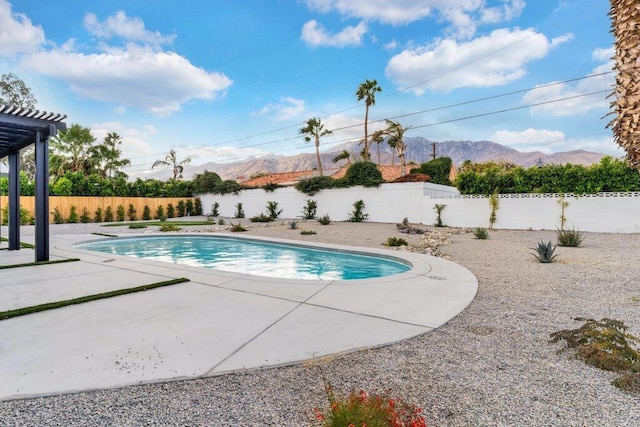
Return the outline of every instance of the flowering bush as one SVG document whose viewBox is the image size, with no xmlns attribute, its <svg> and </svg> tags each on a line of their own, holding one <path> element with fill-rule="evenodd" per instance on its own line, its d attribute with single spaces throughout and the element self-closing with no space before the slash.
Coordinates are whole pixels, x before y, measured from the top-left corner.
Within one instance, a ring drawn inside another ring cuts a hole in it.
<svg viewBox="0 0 640 427">
<path fill-rule="evenodd" d="M 329 411 L 323 411 L 316 407 L 315 411 L 316 417 L 324 427 L 426 427 L 426 423 L 421 414 L 423 409 L 399 399 L 394 399 L 385 394 L 368 394 L 364 391 L 357 392 L 353 391 L 343 400 L 336 399 L 332 389 L 329 385 L 327 391 L 331 407 Z"/>
</svg>

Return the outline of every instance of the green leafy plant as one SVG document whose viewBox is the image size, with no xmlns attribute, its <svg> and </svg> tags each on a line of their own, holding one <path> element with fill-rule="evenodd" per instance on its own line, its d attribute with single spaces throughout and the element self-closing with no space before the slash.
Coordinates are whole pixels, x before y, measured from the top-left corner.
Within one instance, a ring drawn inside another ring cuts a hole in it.
<svg viewBox="0 0 640 427">
<path fill-rule="evenodd" d="M 531 249 L 535 251 L 533 254 L 540 263 L 550 263 L 558 256 L 554 254 L 556 247 L 552 245 L 551 241 L 546 242 L 542 241 L 538 243 L 537 247 Z"/>
<path fill-rule="evenodd" d="M 171 203 L 169 203 L 167 207 L 167 217 L 170 218 L 174 218 L 175 216 L 175 208 L 173 204 Z"/>
<path fill-rule="evenodd" d="M 283 186 L 276 183 L 272 183 L 270 182 L 266 184 L 261 187 L 266 191 L 264 192 L 272 192 L 279 188 L 282 188 Z"/>
<path fill-rule="evenodd" d="M 194 205 L 194 203 L 192 199 L 188 199 L 185 204 L 185 214 L 189 216 L 191 216 L 195 214 Z"/>
<path fill-rule="evenodd" d="M 563 229 L 557 230 L 557 245 L 564 247 L 579 247 L 582 243 L 584 238 L 582 234 L 578 231 L 572 228 L 573 229 Z"/>
<path fill-rule="evenodd" d="M 435 225 L 437 227 L 445 227 L 445 225 L 442 220 L 442 211 L 446 208 L 447 204 L 435 204 L 434 209 L 436 211 L 437 215 L 437 219 Z"/>
<path fill-rule="evenodd" d="M 98 207 L 95 212 L 94 217 L 94 222 L 98 223 L 102 222 L 103 218 L 103 211 L 101 207 Z"/>
<path fill-rule="evenodd" d="M 239 202 L 235 205 L 236 209 L 234 216 L 236 218 L 244 218 L 245 216 L 245 214 L 243 208 L 243 204 Z"/>
<path fill-rule="evenodd" d="M 130 221 L 135 221 L 137 218 L 137 214 L 136 216 L 137 211 L 134 206 L 133 204 L 129 204 L 127 214 Z"/>
<path fill-rule="evenodd" d="M 298 227 L 298 222 L 296 221 L 290 221 L 288 224 L 290 229 L 297 229 Z"/>
<path fill-rule="evenodd" d="M 164 232 L 173 232 L 180 231 L 182 228 L 174 224 L 170 223 L 162 223 L 160 226 L 159 231 Z"/>
<path fill-rule="evenodd" d="M 378 187 L 384 180 L 380 171 L 374 163 L 367 161 L 354 162 L 349 168 L 348 168 L 344 177 L 344 181 L 347 185 L 352 186 L 360 185 L 366 187 Z"/>
<path fill-rule="evenodd" d="M 306 200 L 306 204 L 303 208 L 302 214 L 302 218 L 308 220 L 312 220 L 316 218 L 317 208 L 317 201 L 310 199 Z"/>
<path fill-rule="evenodd" d="M 318 218 L 318 222 L 322 225 L 329 225 L 331 222 L 330 216 L 327 214 L 326 214 L 321 217 Z"/>
<path fill-rule="evenodd" d="M 70 209 L 70 213 L 67 222 L 70 223 L 76 223 L 78 222 L 78 218 L 77 209 L 75 205 L 72 205 Z"/>
<path fill-rule="evenodd" d="M 249 220 L 252 222 L 270 222 L 274 220 L 270 217 L 271 216 L 264 214 L 266 213 L 262 213 L 257 216 L 251 217 Z"/>
<path fill-rule="evenodd" d="M 330 386 L 327 386 L 327 394 L 330 405 L 330 409 L 323 411 L 316 407 L 315 416 L 323 427 L 341 427 L 354 426 L 382 427 L 386 426 L 399 427 L 426 427 L 426 423 L 422 413 L 422 409 L 401 399 L 392 397 L 388 394 L 369 394 L 364 391 L 352 391 L 344 398 L 337 397 Z"/>
<path fill-rule="evenodd" d="M 159 205 L 156 210 L 156 213 L 155 218 L 158 219 L 164 217 L 166 218 L 164 210 L 164 207 L 161 205 Z"/>
<path fill-rule="evenodd" d="M 341 185 L 339 181 L 328 176 L 318 176 L 310 178 L 301 180 L 295 184 L 295 188 L 299 191 L 310 196 L 312 196 L 320 191 L 320 190 L 325 189 L 334 188 Z"/>
<path fill-rule="evenodd" d="M 484 240 L 488 238 L 488 230 L 485 228 L 476 228 L 474 231 L 474 235 L 477 239 Z"/>
<path fill-rule="evenodd" d="M 220 216 L 219 212 L 219 208 L 220 206 L 218 202 L 214 202 L 211 207 L 211 215 L 212 217 L 216 217 Z"/>
<path fill-rule="evenodd" d="M 562 196 L 558 199 L 557 203 L 561 206 L 560 225 L 560 230 L 563 231 L 566 223 L 565 209 L 569 206 L 569 203 L 565 201 L 564 197 Z"/>
<path fill-rule="evenodd" d="M 223 218 L 219 218 L 217 224 L 219 225 L 223 225 L 225 224 L 225 220 Z"/>
<path fill-rule="evenodd" d="M 184 217 L 186 214 L 186 208 L 187 208 L 186 204 L 184 200 L 179 200 L 176 206 L 177 216 L 180 217 Z"/>
<path fill-rule="evenodd" d="M 60 211 L 58 207 L 55 207 L 53 213 L 53 220 L 55 224 L 60 224 L 64 223 L 64 220 Z"/>
<path fill-rule="evenodd" d="M 104 218 L 105 222 L 113 222 L 114 220 L 114 215 L 111 206 L 108 206 L 105 210 L 105 214 Z"/>
<path fill-rule="evenodd" d="M 145 205 L 143 209 L 142 220 L 151 220 L 151 213 L 150 209 L 148 205 Z"/>
<path fill-rule="evenodd" d="M 268 201 L 267 203 L 267 207 L 268 215 L 271 220 L 275 220 L 281 214 L 283 210 L 282 209 L 278 210 L 278 202 L 272 201 Z"/>
<path fill-rule="evenodd" d="M 131 229 L 142 229 L 147 228 L 147 225 L 143 223 L 138 223 L 134 224 L 129 224 L 128 228 Z M 170 231 L 172 230 L 168 230 L 166 231 Z"/>
<path fill-rule="evenodd" d="M 550 343 L 565 341 L 566 347 L 558 351 L 561 352 L 571 350 L 575 351 L 575 357 L 582 360 L 588 364 L 604 370 L 623 373 L 623 376 L 615 380 L 612 384 L 628 392 L 640 394 L 640 352 L 631 345 L 640 343 L 639 338 L 627 332 L 628 328 L 621 321 L 605 318 L 598 320 L 582 318 L 573 319 L 584 323 L 580 328 L 563 330 L 550 334 Z"/>
<path fill-rule="evenodd" d="M 410 226 L 407 216 L 402 221 L 401 223 L 397 223 L 396 226 L 398 230 L 405 230 L 409 228 Z"/>
<path fill-rule="evenodd" d="M 407 246 L 408 244 L 406 240 L 402 238 L 393 237 L 389 237 L 384 245 L 392 247 Z"/>
<path fill-rule="evenodd" d="M 354 208 L 348 220 L 350 222 L 362 222 L 366 221 L 369 215 L 363 212 L 365 205 L 364 201 L 362 200 L 358 200 L 353 204 Z"/>
<path fill-rule="evenodd" d="M 194 199 L 193 206 L 193 214 L 196 215 L 202 215 L 203 211 L 201 199 L 198 197 Z"/>
<path fill-rule="evenodd" d="M 499 192 L 498 188 L 495 188 L 493 193 L 489 197 L 489 204 L 491 210 L 489 220 L 489 229 L 493 229 L 493 227 L 497 219 L 497 212 L 500 206 Z"/>
<path fill-rule="evenodd" d="M 316 235 L 317 233 L 313 230 L 303 230 L 299 232 L 301 233 L 299 234 L 304 235 Z"/>
<path fill-rule="evenodd" d="M 116 213 L 117 221 L 121 222 L 125 221 L 125 210 L 124 206 L 120 205 L 118 205 L 116 211 Z"/>
<path fill-rule="evenodd" d="M 83 223 L 90 223 L 91 221 L 90 213 L 89 212 L 88 208 L 85 207 L 84 206 L 81 214 L 80 217 L 80 222 Z"/>
<path fill-rule="evenodd" d="M 248 230 L 242 226 L 241 222 L 239 222 L 236 224 L 235 225 L 232 221 L 231 224 L 230 231 L 235 232 L 243 232 Z"/>
</svg>

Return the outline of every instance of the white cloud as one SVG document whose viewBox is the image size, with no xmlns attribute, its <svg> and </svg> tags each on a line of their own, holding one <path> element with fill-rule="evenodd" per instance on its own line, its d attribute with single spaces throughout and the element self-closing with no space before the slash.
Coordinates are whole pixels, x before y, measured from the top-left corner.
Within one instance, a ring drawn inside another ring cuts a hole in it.
<svg viewBox="0 0 640 427">
<path fill-rule="evenodd" d="M 605 99 L 614 82 L 613 74 L 609 74 L 580 80 L 574 83 L 562 83 L 551 85 L 553 82 L 538 86 L 524 95 L 522 101 L 526 104 L 536 104 L 551 101 L 558 101 L 532 107 L 530 110 L 532 115 L 546 114 L 554 116 L 570 116 L 579 115 L 595 109 L 601 109 L 604 116 L 609 110 L 609 102 Z M 609 61 L 599 65 L 592 70 L 592 74 L 599 74 L 611 71 L 614 63 L 609 59 L 608 49 L 596 49 L 592 54 L 592 58 L 596 61 Z M 595 93 L 594 95 L 582 96 L 590 93 Z M 603 94 L 595 92 L 605 91 Z"/>
<path fill-rule="evenodd" d="M 362 39 L 367 30 L 366 24 L 362 21 L 356 26 L 347 26 L 339 32 L 335 34 L 329 33 L 321 24 L 314 20 L 304 23 L 301 33 L 301 40 L 313 47 L 324 46 L 340 47 L 353 46 L 358 46 L 362 44 Z"/>
<path fill-rule="evenodd" d="M 34 26 L 31 21 L 26 15 L 17 13 L 12 13 L 12 6 L 7 0 L 0 0 L 0 56 L 11 57 L 16 54 L 35 51 L 44 43 L 45 39 L 44 31 L 41 26 Z"/>
<path fill-rule="evenodd" d="M 26 55 L 21 62 L 22 66 L 59 79 L 69 84 L 73 91 L 90 99 L 135 107 L 145 111 L 160 115 L 166 115 L 180 109 L 181 104 L 192 99 L 211 99 L 231 86 L 232 81 L 222 73 L 210 72 L 195 66 L 187 59 L 175 53 L 167 51 L 157 51 L 150 47 L 130 44 L 125 48 L 103 47 L 103 52 L 88 54 L 78 52 L 74 49 L 73 42 L 69 42 L 61 47 Z"/>
<path fill-rule="evenodd" d="M 615 54 L 615 49 L 613 46 L 609 48 L 601 48 L 595 49 L 592 53 L 592 59 L 597 62 L 606 62 L 611 60 L 611 59 Z"/>
<path fill-rule="evenodd" d="M 117 13 L 109 17 L 103 22 L 98 21 L 96 15 L 91 13 L 87 13 L 84 18 L 83 23 L 84 27 L 93 35 L 102 39 L 109 39 L 113 37 L 121 38 L 128 41 L 141 42 L 156 45 L 167 43 L 171 43 L 174 39 L 175 35 L 164 36 L 158 32 L 153 32 L 146 29 L 142 19 L 135 17 L 127 17 L 124 11 L 118 11 Z"/>
<path fill-rule="evenodd" d="M 126 127 L 122 122 L 113 121 L 109 122 L 95 123 L 90 126 L 92 134 L 96 137 L 96 142 L 101 142 L 108 133 L 114 132 L 121 136 L 122 142 L 119 148 L 122 152 L 122 157 L 130 159 L 132 164 L 140 163 L 140 158 L 146 158 L 155 156 L 162 157 L 157 153 L 157 149 L 151 146 L 150 141 L 157 135 L 157 130 L 154 126 L 150 125 L 145 126 L 140 129 Z"/>
<path fill-rule="evenodd" d="M 567 36 L 549 41 L 546 36 L 531 29 L 498 29 L 488 35 L 463 43 L 450 39 L 441 40 L 432 45 L 405 50 L 391 58 L 385 70 L 387 76 L 400 87 L 411 87 L 415 93 L 422 94 L 428 89 L 435 92 L 446 92 L 463 87 L 486 87 L 503 85 L 519 79 L 526 74 L 525 65 L 532 61 L 545 57 L 552 48 L 564 40 L 568 40 L 571 36 Z"/>
<path fill-rule="evenodd" d="M 392 24 L 403 24 L 419 20 L 429 15 L 432 10 L 428 7 L 424 6 L 424 1 L 414 0 L 396 0 L 392 1 L 386 0 L 307 0 L 307 4 L 311 10 L 327 13 L 334 11 L 346 16 Z"/>
<path fill-rule="evenodd" d="M 395 39 L 390 42 L 385 44 L 383 47 L 386 50 L 394 50 L 398 47 L 398 43 Z"/>
<path fill-rule="evenodd" d="M 305 101 L 291 97 L 282 97 L 279 103 L 268 103 L 259 111 L 253 114 L 256 116 L 269 116 L 276 121 L 284 121 L 300 117 L 305 111 Z"/>
<path fill-rule="evenodd" d="M 504 130 L 495 132 L 490 138 L 494 142 L 524 151 L 542 151 L 547 153 L 557 151 L 553 146 L 563 146 L 566 144 L 565 135 L 562 131 L 541 130 L 529 128 L 523 131 L 508 131 Z"/>
<path fill-rule="evenodd" d="M 327 147 L 335 143 L 342 143 L 346 141 L 361 141 L 364 136 L 364 130 L 363 117 L 356 117 L 339 114 L 334 114 L 321 120 L 325 123 L 325 129 L 331 130 L 334 134 L 323 138 L 323 146 Z M 377 130 L 386 128 L 385 121 L 381 122 L 369 122 L 368 127 L 368 131 L 369 135 Z"/>
</svg>

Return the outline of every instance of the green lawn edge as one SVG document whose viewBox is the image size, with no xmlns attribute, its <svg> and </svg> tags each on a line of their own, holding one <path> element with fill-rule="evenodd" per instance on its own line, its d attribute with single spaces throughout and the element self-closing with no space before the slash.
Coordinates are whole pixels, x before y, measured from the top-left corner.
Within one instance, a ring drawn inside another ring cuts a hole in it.
<svg viewBox="0 0 640 427">
<path fill-rule="evenodd" d="M 27 307 L 0 312 L 0 321 L 11 318 L 59 308 L 107 298 L 138 292 L 144 291 L 185 282 L 189 282 L 189 278 L 178 278 L 169 280 L 131 288 L 129 288 L 92 295 L 66 300 Z"/>
<path fill-rule="evenodd" d="M 35 248 L 35 245 L 27 243 L 21 242 L 20 243 L 20 247 L 24 248 L 33 249 Z M 0 241 L 8 241 L 8 239 L 4 237 L 0 237 Z M 2 249 L 4 249 L 3 247 Z"/>
<path fill-rule="evenodd" d="M 164 224 L 174 224 L 178 226 L 188 226 L 211 225 L 216 225 L 215 221 L 159 221 L 150 221 L 148 222 L 120 222 L 104 224 L 101 224 L 102 227 L 116 227 L 143 224 L 147 226 L 160 226 Z"/>
<path fill-rule="evenodd" d="M 23 267 L 46 265 L 56 264 L 70 262 L 80 261 L 80 258 L 69 258 L 67 259 L 55 260 L 26 263 L 15 264 L 5 265 L 0 265 L 0 269 L 5 269 Z"/>
</svg>

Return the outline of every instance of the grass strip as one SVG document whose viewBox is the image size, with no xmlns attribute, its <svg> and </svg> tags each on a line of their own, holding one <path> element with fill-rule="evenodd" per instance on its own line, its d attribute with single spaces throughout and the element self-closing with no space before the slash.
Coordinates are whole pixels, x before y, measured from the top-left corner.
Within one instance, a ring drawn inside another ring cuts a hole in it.
<svg viewBox="0 0 640 427">
<path fill-rule="evenodd" d="M 104 233 L 93 232 L 90 234 L 99 236 L 110 237 L 117 238 L 118 236 L 116 235 Z"/>
<path fill-rule="evenodd" d="M 148 222 L 121 222 L 105 224 L 101 225 L 103 227 L 114 227 L 127 226 L 139 224 L 143 224 L 147 226 L 160 226 L 164 224 L 174 224 L 178 226 L 189 226 L 210 225 L 214 225 L 217 223 L 214 221 L 167 221 L 163 222 L 159 221 L 152 221 Z"/>
<path fill-rule="evenodd" d="M 38 305 L 0 312 L 0 320 L 2 320 L 25 315 L 64 307 L 117 296 L 144 291 L 190 281 L 186 278 L 177 278 L 169 280 L 150 284 L 137 287 L 118 290 L 107 292 L 66 300 Z"/>
<path fill-rule="evenodd" d="M 22 267 L 26 267 L 44 265 L 56 264 L 70 262 L 80 261 L 80 258 L 69 258 L 67 259 L 55 260 L 26 263 L 6 265 L 0 265 L 0 269 L 5 269 Z"/>
<path fill-rule="evenodd" d="M 23 242 L 20 242 L 20 247 L 24 248 L 33 249 L 35 248 L 35 245 Z M 8 239 L 3 237 L 0 237 L 0 241 L 8 241 Z"/>
</svg>

